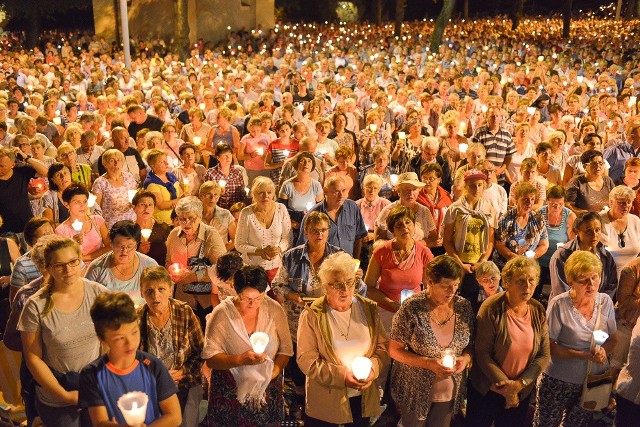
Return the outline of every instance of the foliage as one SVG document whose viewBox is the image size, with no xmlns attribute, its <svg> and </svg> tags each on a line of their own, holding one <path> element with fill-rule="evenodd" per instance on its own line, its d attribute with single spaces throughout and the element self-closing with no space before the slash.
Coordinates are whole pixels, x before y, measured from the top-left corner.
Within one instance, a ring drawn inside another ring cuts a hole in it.
<svg viewBox="0 0 640 427">
<path fill-rule="evenodd" d="M 358 11 L 358 7 L 354 3 L 346 1 L 339 1 L 337 5 L 336 13 L 338 18 L 341 22 L 354 23 L 358 21 L 359 17 Z"/>
</svg>

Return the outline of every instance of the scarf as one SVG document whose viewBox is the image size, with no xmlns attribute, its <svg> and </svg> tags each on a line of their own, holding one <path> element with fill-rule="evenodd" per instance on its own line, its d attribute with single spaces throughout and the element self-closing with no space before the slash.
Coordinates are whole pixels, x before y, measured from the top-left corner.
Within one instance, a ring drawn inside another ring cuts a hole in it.
<svg viewBox="0 0 640 427">
<path fill-rule="evenodd" d="M 152 171 L 150 171 L 147 175 L 143 184 L 143 188 L 147 189 L 150 184 L 156 184 L 160 185 L 164 187 L 169 191 L 171 200 L 176 199 L 177 195 L 175 184 L 179 179 L 171 172 L 167 172 L 166 175 L 169 182 L 165 182 Z"/>
<path fill-rule="evenodd" d="M 417 202 L 425 206 L 430 212 L 436 224 L 436 230 L 441 233 L 442 222 L 443 222 L 446 209 L 452 204 L 452 200 L 449 194 L 442 187 L 438 186 L 437 189 L 437 201 L 434 203 L 423 188 L 417 196 Z"/>
<path fill-rule="evenodd" d="M 481 211 L 487 202 L 481 198 L 477 203 L 477 206 L 475 210 L 469 206 L 465 197 L 461 197 L 460 204 L 451 205 L 462 214 L 461 221 L 459 224 L 460 229 L 456 231 L 454 239 L 455 248 L 458 253 L 464 252 L 464 247 L 469 221 L 472 217 L 481 219 L 485 228 L 488 232 L 490 225 L 489 216 L 485 214 Z M 488 248 L 488 237 L 485 235 L 482 242 L 482 252 L 487 252 Z"/>
</svg>

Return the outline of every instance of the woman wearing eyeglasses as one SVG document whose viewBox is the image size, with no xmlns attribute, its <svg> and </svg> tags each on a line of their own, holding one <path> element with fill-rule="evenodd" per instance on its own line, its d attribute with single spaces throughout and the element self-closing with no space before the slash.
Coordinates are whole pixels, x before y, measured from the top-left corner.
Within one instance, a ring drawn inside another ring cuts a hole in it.
<svg viewBox="0 0 640 427">
<path fill-rule="evenodd" d="M 23 352 L 26 364 L 36 381 L 36 407 L 41 418 L 47 426 L 58 427 L 78 427 L 90 423 L 86 412 L 78 412 L 79 373 L 82 368 L 100 355 L 100 344 L 95 332 L 90 314 L 90 309 L 97 295 L 108 291 L 104 286 L 81 277 L 82 257 L 80 247 L 73 239 L 57 236 L 48 241 L 44 250 L 45 266 L 50 276 L 44 283 L 42 288 L 26 302 L 17 328 L 21 333 Z"/>
<path fill-rule="evenodd" d="M 138 305 L 144 303 L 140 293 L 140 276 L 145 268 L 157 265 L 156 260 L 136 251 L 141 239 L 141 229 L 139 225 L 131 221 L 119 221 L 113 225 L 109 232 L 111 244 L 111 250 L 92 261 L 87 270 L 85 278 L 104 284 L 108 289 L 127 293 Z"/>
<path fill-rule="evenodd" d="M 279 426 L 284 417 L 282 372 L 293 352 L 293 348 L 284 309 L 275 301 L 265 295 L 269 280 L 263 268 L 254 266 L 244 266 L 234 274 L 233 283 L 237 296 L 225 299 L 214 309 L 206 324 L 204 349 L 202 355 L 211 371 L 208 412 L 208 426 Z M 251 335 L 260 331 L 269 337 L 263 352 L 252 346 Z"/>
<path fill-rule="evenodd" d="M 176 286 L 176 299 L 183 300 L 192 306 L 203 327 L 205 323 L 205 316 L 211 312 L 211 280 L 208 270 L 226 250 L 224 243 L 218 232 L 212 227 L 202 222 L 203 204 L 199 199 L 193 196 L 189 196 L 180 199 L 175 209 L 179 226 L 171 231 L 167 240 L 167 250 L 166 265 Z"/>
<path fill-rule="evenodd" d="M 640 252 L 640 217 L 630 214 L 630 210 L 633 202 L 636 196 L 635 191 L 625 185 L 615 186 L 609 195 L 609 211 L 599 213 L 602 220 L 602 236 L 601 240 L 613 257 L 619 277 L 624 266 L 634 260 Z"/>
<path fill-rule="evenodd" d="M 587 150 L 581 156 L 581 160 L 586 170 L 585 174 L 573 177 L 567 184 L 567 206 L 577 214 L 581 212 L 600 212 L 607 204 L 609 200 L 608 195 L 615 185 L 610 177 L 605 175 L 605 165 L 602 153 L 595 150 Z"/>
<path fill-rule="evenodd" d="M 374 303 L 356 294 L 355 260 L 343 251 L 328 256 L 317 271 L 325 296 L 319 298 L 301 315 L 297 338 L 297 362 L 302 372 L 306 375 L 305 426 L 330 426 L 342 424 L 353 426 L 368 426 L 370 417 L 379 415 L 380 410 L 378 389 L 374 383 L 379 374 L 385 371 L 388 363 L 387 340 Z M 371 367 L 360 379 L 355 376 L 352 363 L 356 357 L 367 357 L 371 362 Z"/>
</svg>

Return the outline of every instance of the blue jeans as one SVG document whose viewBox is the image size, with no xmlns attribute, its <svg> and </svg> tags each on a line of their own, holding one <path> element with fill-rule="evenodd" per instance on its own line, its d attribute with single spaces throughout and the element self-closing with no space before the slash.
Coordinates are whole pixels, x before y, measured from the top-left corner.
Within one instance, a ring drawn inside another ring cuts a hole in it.
<svg viewBox="0 0 640 427">
<path fill-rule="evenodd" d="M 36 407 L 39 415 L 46 427 L 91 427 L 91 422 L 86 410 L 80 410 L 76 405 L 72 405 L 64 407 L 52 407 L 44 404 L 38 399 L 36 399 Z"/>
</svg>

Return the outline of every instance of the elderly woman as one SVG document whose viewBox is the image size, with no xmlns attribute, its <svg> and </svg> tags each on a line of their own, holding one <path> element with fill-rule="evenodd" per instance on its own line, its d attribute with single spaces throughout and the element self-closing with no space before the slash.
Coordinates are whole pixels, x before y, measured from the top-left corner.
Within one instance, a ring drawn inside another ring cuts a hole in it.
<svg viewBox="0 0 640 427">
<path fill-rule="evenodd" d="M 373 248 L 375 224 L 376 220 L 380 213 L 386 206 L 390 204 L 389 200 L 379 196 L 380 190 L 383 184 L 383 180 L 377 175 L 373 174 L 365 176 L 363 183 L 363 198 L 356 201 L 357 206 L 359 207 L 367 230 L 367 236 L 363 238 L 362 243 L 363 241 L 360 257 L 361 264 L 363 271 L 367 270 L 368 265 Z"/>
<path fill-rule="evenodd" d="M 548 160 L 550 164 L 554 165 L 560 172 L 562 174 L 564 170 L 569 157 L 565 148 L 567 138 L 566 134 L 562 131 L 554 131 L 549 134 L 544 142 L 545 142 L 551 145 L 551 153 Z"/>
<path fill-rule="evenodd" d="M 184 140 L 177 137 L 176 125 L 173 121 L 168 121 L 162 126 L 161 131 L 162 140 L 160 146 L 148 148 L 159 148 L 163 149 L 167 152 L 171 167 L 177 167 L 181 162 L 181 158 L 179 154 L 179 149 L 184 142 Z"/>
<path fill-rule="evenodd" d="M 155 197 L 153 193 L 140 189 L 132 199 L 133 208 L 136 215 L 136 223 L 141 229 L 141 234 L 143 238 L 139 243 L 137 251 L 150 257 L 156 261 L 160 265 L 165 265 L 167 248 L 166 247 L 166 242 L 171 229 L 167 224 L 155 221 L 153 215 L 155 208 Z M 146 238 L 144 230 L 150 230 L 150 235 Z"/>
<path fill-rule="evenodd" d="M 607 294 L 598 292 L 602 274 L 602 264 L 598 256 L 588 251 L 577 250 L 567 259 L 564 270 L 570 289 L 550 299 L 547 311 L 551 352 L 551 363 L 544 371 L 539 383 L 534 420 L 534 426 L 585 426 L 591 425 L 594 413 L 580 408 L 579 403 L 585 379 L 588 374 L 600 374 L 609 369 L 607 356 L 616 345 L 616 321 L 613 302 Z M 594 330 L 600 330 L 608 333 L 608 338 L 603 345 L 593 345 Z"/>
<path fill-rule="evenodd" d="M 433 257 L 430 250 L 415 239 L 416 215 L 410 208 L 400 205 L 393 207 L 385 217 L 386 226 L 393 234 L 393 238 L 383 242 L 375 248 L 367 270 L 365 279 L 368 297 L 378 303 L 380 318 L 386 330 L 390 329 L 392 317 L 399 308 L 402 300 L 403 293 L 410 291 L 414 293 L 419 292 L 426 283 L 425 268 L 427 264 Z"/>
<path fill-rule="evenodd" d="M 579 154 L 575 154 L 570 157 L 569 158 L 565 167 L 563 178 L 565 185 L 575 176 L 584 174 L 586 171 L 585 166 L 581 160 L 581 155 L 584 151 L 595 150 L 601 152 L 604 148 L 601 136 L 595 133 L 590 133 L 585 136 L 583 140 L 583 148 Z M 605 158 L 604 163 L 605 172 L 609 172 L 610 167 L 608 162 Z"/>
<path fill-rule="evenodd" d="M 549 245 L 547 232 L 544 220 L 538 212 L 534 210 L 535 202 L 538 195 L 538 189 L 528 182 L 523 182 L 516 186 L 514 193 L 516 204 L 516 208 L 510 208 L 505 214 L 500 217 L 494 236 L 495 249 L 492 260 L 502 269 L 508 260 L 515 257 L 525 255 L 530 258 L 537 259 L 546 253 Z"/>
<path fill-rule="evenodd" d="M 83 261 L 90 261 L 108 251 L 109 244 L 108 229 L 104 219 L 99 215 L 89 213 L 87 206 L 89 193 L 85 187 L 81 184 L 70 184 L 62 194 L 62 199 L 64 206 L 69 213 L 69 217 L 54 229 L 56 234 L 73 239 L 81 245 Z"/>
<path fill-rule="evenodd" d="M 354 156 L 354 152 L 350 147 L 344 146 L 339 146 L 335 152 L 336 165 L 328 169 L 326 173 L 326 178 L 336 175 L 341 175 L 344 179 L 348 193 L 348 198 L 352 200 L 357 200 L 360 193 L 360 187 L 358 179 L 358 173 L 356 167 L 351 164 L 351 160 Z"/>
<path fill-rule="evenodd" d="M 79 245 L 73 240 L 62 237 L 53 237 L 47 244 L 44 250 L 45 266 L 50 276 L 39 291 L 28 300 L 22 312 L 17 328 L 21 333 L 22 345 L 25 362 L 36 382 L 36 406 L 39 416 L 47 426 L 58 427 L 79 427 L 90 422 L 85 414 L 81 414 L 78 409 L 79 372 L 84 366 L 98 358 L 100 354 L 100 343 L 96 335 L 90 315 L 90 308 L 97 295 L 108 291 L 104 286 L 81 277 L 82 254 Z"/>
<path fill-rule="evenodd" d="M 533 259 L 518 256 L 509 260 L 502 271 L 503 285 L 506 290 L 490 297 L 481 305 L 477 318 L 475 345 L 475 362 L 471 370 L 468 397 L 467 418 L 471 425 L 484 426 L 517 426 L 524 425 L 530 400 L 538 377 L 547 365 L 550 357 L 549 342 L 549 335 L 544 307 L 531 297 L 538 283 L 540 271 L 538 264 Z"/>
<path fill-rule="evenodd" d="M 419 119 L 415 119 L 408 122 L 406 127 L 409 134 L 402 137 L 398 137 L 393 150 L 391 153 L 391 158 L 394 164 L 396 164 L 398 172 L 402 173 L 412 171 L 411 161 L 415 156 L 421 152 L 422 145 L 426 137 L 421 134 L 422 125 Z"/>
<path fill-rule="evenodd" d="M 102 156 L 102 163 L 106 170 L 105 174 L 97 178 L 93 184 L 92 193 L 96 195 L 96 203 L 100 206 L 109 227 L 121 220 L 135 220 L 135 214 L 132 209 L 129 196 L 129 191 L 137 189 L 137 183 L 136 179 L 130 172 L 122 170 L 125 160 L 125 156 L 120 150 L 114 149 L 109 149 Z"/>
<path fill-rule="evenodd" d="M 576 237 L 556 250 L 549 263 L 551 280 L 551 291 L 549 299 L 569 290 L 569 285 L 564 273 L 566 261 L 573 252 L 580 250 L 594 253 L 600 260 L 602 275 L 599 285 L 599 291 L 608 294 L 615 301 L 618 284 L 618 276 L 615 262 L 612 256 L 601 241 L 602 235 L 602 219 L 596 212 L 578 214 L 573 224 L 573 231 Z"/>
<path fill-rule="evenodd" d="M 594 150 L 587 150 L 581 156 L 581 160 L 584 165 L 586 170 L 585 174 L 573 177 L 567 184 L 567 206 L 577 214 L 583 212 L 600 212 L 609 202 L 609 193 L 614 187 L 613 181 L 610 177 L 605 175 L 604 160 L 601 152 Z"/>
<path fill-rule="evenodd" d="M 205 181 L 204 177 L 206 170 L 203 165 L 196 163 L 196 146 L 190 143 L 185 143 L 180 146 L 179 150 L 179 154 L 182 164 L 176 168 L 172 169 L 174 174 L 182 185 L 184 194 L 188 195 L 197 196 L 200 185 Z"/>
<path fill-rule="evenodd" d="M 553 165 L 550 161 L 552 154 L 552 146 L 546 142 L 541 142 L 536 148 L 536 155 L 537 165 L 538 179 L 545 187 L 549 187 L 551 185 L 562 185 L 563 182 L 562 177 L 562 173 L 557 166 Z"/>
<path fill-rule="evenodd" d="M 71 177 L 72 181 L 84 184 L 87 188 L 91 188 L 92 178 L 92 171 L 90 165 L 82 163 L 77 163 L 77 154 L 75 148 L 70 143 L 61 143 L 57 150 L 58 160 L 70 169 Z"/>
<path fill-rule="evenodd" d="M 446 160 L 449 165 L 451 171 L 456 171 L 462 164 L 466 156 L 465 150 L 461 150 L 461 144 L 465 144 L 468 149 L 469 142 L 465 136 L 467 124 L 466 119 L 463 125 L 460 119 L 460 115 L 457 111 L 449 110 L 443 117 L 445 133 L 439 136 L 439 140 L 441 145 L 439 155 Z"/>
<path fill-rule="evenodd" d="M 212 128 L 208 123 L 204 122 L 204 114 L 199 107 L 191 107 L 188 111 L 189 123 L 183 126 L 180 133 L 180 139 L 186 142 L 194 143 L 194 137 L 200 138 L 200 142 L 207 142 Z"/>
<path fill-rule="evenodd" d="M 82 128 L 79 126 L 76 125 L 72 126 L 68 126 L 65 131 L 63 135 L 63 142 L 67 142 L 71 144 L 75 149 L 79 148 L 81 144 Z"/>
<path fill-rule="evenodd" d="M 444 231 L 443 222 L 447 208 L 452 204 L 452 200 L 448 192 L 439 185 L 442 179 L 442 168 L 436 163 L 429 163 L 421 166 L 421 181 L 425 184 L 418 194 L 417 201 L 418 203 L 427 207 L 435 223 L 436 231 L 438 236 L 442 236 Z M 445 250 L 442 246 L 432 247 L 433 254 L 444 254 Z"/>
<path fill-rule="evenodd" d="M 252 265 L 258 265 L 264 268 L 271 282 L 275 276 L 281 264 L 281 255 L 291 246 L 292 240 L 291 222 L 285 206 L 275 202 L 275 185 L 270 179 L 263 177 L 257 177 L 254 181 L 251 191 L 253 203 L 242 210 L 239 217 L 235 242 L 235 249 L 241 253 L 245 263 Z"/>
<path fill-rule="evenodd" d="M 394 317 L 390 335 L 389 354 L 395 361 L 391 375 L 391 393 L 400 412 L 403 426 L 449 426 L 452 418 L 458 413 L 465 398 L 466 380 L 466 368 L 470 365 L 473 340 L 473 315 L 470 302 L 455 294 L 465 273 L 454 258 L 447 255 L 442 255 L 433 259 L 426 267 L 425 291 L 413 296 L 404 302 Z"/>
<path fill-rule="evenodd" d="M 283 419 L 283 384 L 282 373 L 293 351 L 291 339 L 284 310 L 277 302 L 267 297 L 265 293 L 269 284 L 266 273 L 262 268 L 254 266 L 244 266 L 233 275 L 233 283 L 237 296 L 223 300 L 214 310 L 206 323 L 205 346 L 201 356 L 211 370 L 208 417 L 209 426 L 255 425 L 279 427 Z M 250 337 L 257 332 L 265 333 L 269 339 L 263 352 L 255 352 Z"/>
<path fill-rule="evenodd" d="M 242 160 L 249 176 L 250 185 L 256 177 L 260 176 L 266 177 L 270 175 L 265 165 L 265 158 L 269 142 L 268 136 L 261 132 L 262 120 L 258 117 L 252 117 L 247 124 L 248 134 L 242 137 L 239 143 L 238 156 L 238 160 Z"/>
<path fill-rule="evenodd" d="M 296 171 L 295 176 L 287 180 L 282 185 L 278 197 L 286 206 L 290 216 L 293 229 L 299 230 L 302 219 L 305 213 L 310 210 L 312 206 L 322 201 L 324 195 L 321 183 L 311 177 L 311 173 L 314 169 L 316 159 L 311 153 L 305 152 L 299 152 L 292 160 L 292 165 Z"/>
<path fill-rule="evenodd" d="M 159 149 L 153 149 L 148 152 L 146 159 L 152 171 L 147 174 L 143 184 L 144 189 L 154 194 L 156 200 L 154 216 L 155 220 L 169 225 L 172 224 L 171 217 L 171 212 L 175 207 L 179 199 L 183 194 L 183 187 L 176 176 L 169 170 L 166 151 Z"/>
<path fill-rule="evenodd" d="M 413 237 L 416 242 L 420 242 L 429 247 L 442 245 L 441 236 L 438 236 L 432 215 L 427 208 L 417 202 L 417 198 L 420 191 L 426 184 L 420 182 L 414 172 L 407 172 L 399 175 L 395 190 L 401 196 L 399 200 L 390 204 L 383 209 L 376 220 L 375 235 L 376 242 L 380 240 L 390 240 L 393 236 L 393 230 L 387 228 L 386 220 L 391 210 L 397 206 L 403 206 L 412 210 L 415 215 L 415 224 Z"/>
<path fill-rule="evenodd" d="M 244 179 L 240 170 L 233 167 L 233 152 L 230 146 L 222 142 L 215 145 L 215 155 L 218 162 L 216 166 L 209 169 L 205 174 L 204 179 L 208 181 L 214 181 L 219 183 L 225 190 L 218 203 L 223 208 L 228 209 L 234 204 L 238 202 L 242 202 L 246 197 Z"/>
<path fill-rule="evenodd" d="M 203 333 L 198 320 L 192 310 L 186 303 L 172 298 L 173 292 L 173 284 L 167 270 L 161 266 L 152 266 L 144 269 L 140 277 L 140 291 L 146 303 L 137 310 L 140 321 L 140 349 L 159 358 L 178 387 L 178 397 L 182 411 L 183 427 L 194 427 L 198 425 L 199 404 L 202 397 L 201 370 L 203 363 L 201 356 L 204 345 Z"/>
<path fill-rule="evenodd" d="M 609 194 L 609 203 L 610 209 L 605 212 L 601 212 L 600 216 L 602 220 L 602 236 L 601 240 L 614 259 L 619 277 L 622 268 L 635 259 L 640 252 L 640 218 L 630 213 L 631 206 L 636 196 L 635 190 L 623 185 L 615 187 Z"/>
<path fill-rule="evenodd" d="M 176 298 L 187 302 L 192 306 L 201 323 L 202 327 L 205 323 L 205 316 L 211 312 L 211 281 L 208 268 L 215 264 L 219 256 L 227 251 L 218 232 L 212 227 L 202 223 L 203 203 L 193 195 L 180 199 L 175 209 L 178 226 L 171 231 L 166 243 L 167 247 L 166 265 L 172 276 L 173 282 L 177 285 Z"/>
<path fill-rule="evenodd" d="M 500 271 L 496 264 L 491 261 L 485 261 L 478 266 L 475 271 L 475 278 L 479 285 L 477 289 L 477 294 L 471 295 L 468 298 L 472 305 L 474 315 L 477 315 L 479 309 L 482 303 L 488 298 L 504 290 L 500 285 Z"/>
<path fill-rule="evenodd" d="M 538 166 L 536 158 L 525 158 L 520 165 L 520 172 L 518 176 L 518 180 L 512 183 L 509 190 L 509 196 L 508 205 L 512 207 L 516 206 L 515 190 L 521 183 L 527 183 L 535 187 L 537 191 L 533 207 L 534 210 L 538 210 L 546 201 L 546 185 L 538 180 Z"/>
<path fill-rule="evenodd" d="M 101 283 L 109 289 L 127 293 L 138 305 L 143 302 L 140 296 L 140 278 L 143 270 L 148 267 L 157 265 L 156 261 L 144 254 L 137 252 L 137 248 L 141 240 L 140 226 L 131 221 L 118 221 L 109 231 L 109 237 L 111 241 L 111 250 L 92 261 L 89 265 L 85 277 L 91 280 Z"/>
<path fill-rule="evenodd" d="M 227 250 L 233 250 L 235 238 L 237 228 L 233 217 L 229 210 L 216 206 L 224 190 L 216 181 L 205 181 L 200 188 L 197 195 L 203 204 L 203 219 L 204 223 L 211 226 L 217 230 L 224 243 Z"/>
<path fill-rule="evenodd" d="M 387 340 L 374 303 L 355 293 L 356 282 L 354 260 L 348 254 L 341 252 L 327 257 L 320 267 L 318 274 L 325 296 L 319 298 L 301 315 L 297 339 L 297 362 L 302 372 L 306 375 L 305 426 L 325 426 L 342 424 L 356 426 L 369 426 L 369 418 L 380 414 L 379 394 L 374 382 L 380 373 L 385 371 L 388 363 Z M 355 359 L 362 357 L 368 358 L 371 363 L 370 371 L 357 376 L 353 369 Z"/>
<path fill-rule="evenodd" d="M 389 150 L 384 146 L 375 146 L 372 151 L 373 164 L 364 167 L 364 169 L 361 174 L 361 187 L 364 188 L 364 179 L 369 175 L 377 175 L 383 180 L 380 190 L 380 197 L 388 199 L 393 195 L 393 185 L 391 181 L 391 177 L 394 173 L 394 169 L 389 166 Z"/>
</svg>

